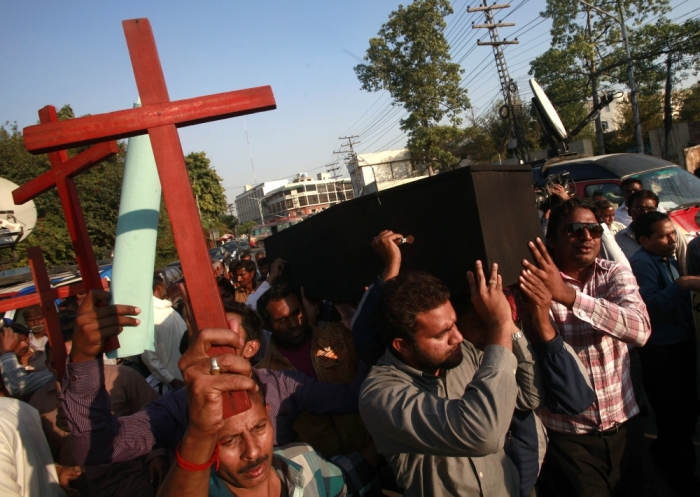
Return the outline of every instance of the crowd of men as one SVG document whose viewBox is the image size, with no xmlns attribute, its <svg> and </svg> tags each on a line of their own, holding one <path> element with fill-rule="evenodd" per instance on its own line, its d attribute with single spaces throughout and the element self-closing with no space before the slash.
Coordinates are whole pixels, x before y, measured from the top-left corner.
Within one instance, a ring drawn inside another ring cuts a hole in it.
<svg viewBox="0 0 700 497">
<path fill-rule="evenodd" d="M 402 234 L 387 230 L 368 241 L 385 266 L 358 303 L 317 301 L 285 282 L 285 262 L 243 252 L 229 267 L 212 259 L 213 282 L 218 286 L 229 329 L 196 329 L 185 305 L 173 303 L 160 272 L 153 274 L 154 350 L 116 361 L 105 358 L 102 345 L 125 327 L 137 325 L 140 308 L 109 304 L 110 294 L 99 290 L 62 302 L 58 310 L 68 355 L 65 377 L 57 378 L 39 307 L 31 307 L 4 321 L 0 342 L 3 393 L 0 406 L 0 494 L 26 496 L 304 496 L 385 495 L 430 496 L 645 496 L 645 444 L 641 418 L 653 410 L 657 437 L 649 444 L 652 462 L 676 495 L 700 495 L 692 436 L 699 414 L 696 330 L 690 292 L 700 292 L 700 239 L 687 244 L 659 204 L 658 197 L 635 178 L 622 182 L 624 202 L 618 209 L 606 199 L 581 200 L 557 187 L 552 210 L 543 214 L 544 236 L 528 242 L 531 260 L 523 260 L 518 283 L 505 288 L 497 263 L 487 268 L 478 260 L 466 275 L 470 296 L 455 295 L 434 275 L 402 265 Z M 223 405 L 235 391 L 245 392 L 251 405 L 240 413 L 225 418 Z M 231 346 L 235 352 L 209 357 L 213 346 Z"/>
</svg>

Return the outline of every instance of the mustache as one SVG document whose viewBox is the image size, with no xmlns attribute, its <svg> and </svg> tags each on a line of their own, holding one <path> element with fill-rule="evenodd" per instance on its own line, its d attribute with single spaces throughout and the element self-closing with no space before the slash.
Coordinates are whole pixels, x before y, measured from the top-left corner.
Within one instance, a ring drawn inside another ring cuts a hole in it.
<svg viewBox="0 0 700 497">
<path fill-rule="evenodd" d="M 238 471 L 238 474 L 243 474 L 248 472 L 257 467 L 268 459 L 269 455 L 265 455 L 249 463 Z"/>
</svg>

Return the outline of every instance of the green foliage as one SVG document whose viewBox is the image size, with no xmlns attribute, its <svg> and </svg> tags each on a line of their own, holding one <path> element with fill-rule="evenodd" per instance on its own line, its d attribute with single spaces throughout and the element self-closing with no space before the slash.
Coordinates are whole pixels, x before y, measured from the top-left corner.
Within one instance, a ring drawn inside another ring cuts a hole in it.
<svg viewBox="0 0 700 497">
<path fill-rule="evenodd" d="M 241 234 L 248 235 L 253 227 L 254 227 L 258 224 L 254 221 L 250 221 L 243 223 L 238 226 L 238 233 Z"/>
<path fill-rule="evenodd" d="M 210 161 L 206 156 L 205 152 L 192 152 L 185 157 L 189 178 L 200 212 L 203 225 L 206 229 L 213 229 L 218 222 L 219 216 L 225 214 L 227 207 L 224 189 L 221 183 L 222 179 L 211 166 Z"/>
<path fill-rule="evenodd" d="M 377 37 L 370 39 L 370 45 L 364 58 L 369 63 L 357 65 L 354 69 L 362 85 L 362 89 L 372 92 L 382 90 L 388 90 L 394 99 L 393 105 L 402 105 L 410 115 L 400 121 L 401 130 L 408 131 L 413 160 L 437 167 L 452 163 L 455 157 L 441 148 L 457 130 L 448 130 L 446 125 L 439 131 L 429 131 L 445 120 L 454 127 L 462 123 L 461 113 L 470 106 L 466 89 L 460 87 L 462 68 L 451 61 L 448 44 L 444 35 L 445 17 L 453 12 L 449 0 L 417 0 L 405 7 L 401 5 L 390 14 L 388 22 L 381 26 Z"/>
<path fill-rule="evenodd" d="M 697 83 L 687 90 L 683 91 L 680 97 L 679 108 L 679 122 L 683 122 L 700 121 L 700 84 Z"/>
<path fill-rule="evenodd" d="M 119 156 L 108 160 L 75 178 L 76 187 L 95 254 L 98 260 L 113 248 L 114 238 L 123 170 L 124 150 L 121 146 Z M 33 199 L 37 208 L 38 220 L 35 228 L 25 241 L 19 244 L 17 251 L 19 260 L 15 263 L 15 267 L 27 266 L 26 248 L 30 246 L 41 246 L 47 265 L 75 264 L 75 256 L 58 195 L 55 188 Z M 50 165 L 46 155 L 35 156 L 28 153 L 24 147 L 22 133 L 15 124 L 6 123 L 0 130 L 0 176 L 21 185 L 38 176 L 49 169 Z M 69 118 L 74 114 L 70 106 L 65 106 L 58 111 L 59 118 Z M 73 157 L 84 149 L 68 150 L 69 157 Z"/>
<path fill-rule="evenodd" d="M 566 126 L 572 129 L 590 110 L 586 102 L 592 98 L 593 90 L 592 81 L 596 78 L 599 91 L 612 83 L 628 84 L 625 51 L 619 21 L 589 8 L 575 0 L 547 0 L 547 7 L 541 15 L 552 20 L 552 47 L 533 61 L 529 73 L 535 77 L 552 101 Z M 634 26 L 639 26 L 646 18 L 668 12 L 669 0 L 623 0 L 611 3 L 604 0 L 588 0 L 591 4 L 619 18 L 621 9 L 629 32 L 634 33 Z M 595 135 L 590 125 L 587 129 L 576 138 L 584 138 Z"/>
</svg>

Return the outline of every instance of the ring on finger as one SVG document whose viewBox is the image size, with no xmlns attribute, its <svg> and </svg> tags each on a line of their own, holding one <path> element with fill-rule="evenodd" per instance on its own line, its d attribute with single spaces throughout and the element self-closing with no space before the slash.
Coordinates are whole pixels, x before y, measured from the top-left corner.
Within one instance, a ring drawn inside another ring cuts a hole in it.
<svg viewBox="0 0 700 497">
<path fill-rule="evenodd" d="M 217 375 L 221 373 L 221 369 L 219 365 L 218 364 L 216 357 L 211 357 L 210 359 L 211 363 L 210 374 L 215 375 Z"/>
<path fill-rule="evenodd" d="M 497 283 L 497 281 L 493 279 L 492 279 L 488 281 L 489 285 L 496 285 Z"/>
</svg>

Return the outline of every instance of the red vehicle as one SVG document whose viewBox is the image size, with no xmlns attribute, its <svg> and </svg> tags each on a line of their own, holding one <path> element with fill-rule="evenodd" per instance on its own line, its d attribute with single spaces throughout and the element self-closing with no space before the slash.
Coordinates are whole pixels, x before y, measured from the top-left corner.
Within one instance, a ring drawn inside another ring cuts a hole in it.
<svg viewBox="0 0 700 497">
<path fill-rule="evenodd" d="M 700 231 L 698 213 L 700 209 L 700 179 L 679 166 L 657 157 L 637 154 L 613 154 L 607 155 L 557 161 L 533 170 L 536 188 L 545 186 L 548 177 L 569 172 L 570 182 L 567 188 L 575 190 L 576 194 L 582 198 L 592 198 L 596 196 L 603 196 L 618 206 L 624 201 L 620 185 L 623 180 L 630 177 L 638 178 L 645 188 L 652 191 L 659 197 L 660 205 L 664 207 L 676 226 L 690 237 L 695 237 Z"/>
</svg>

